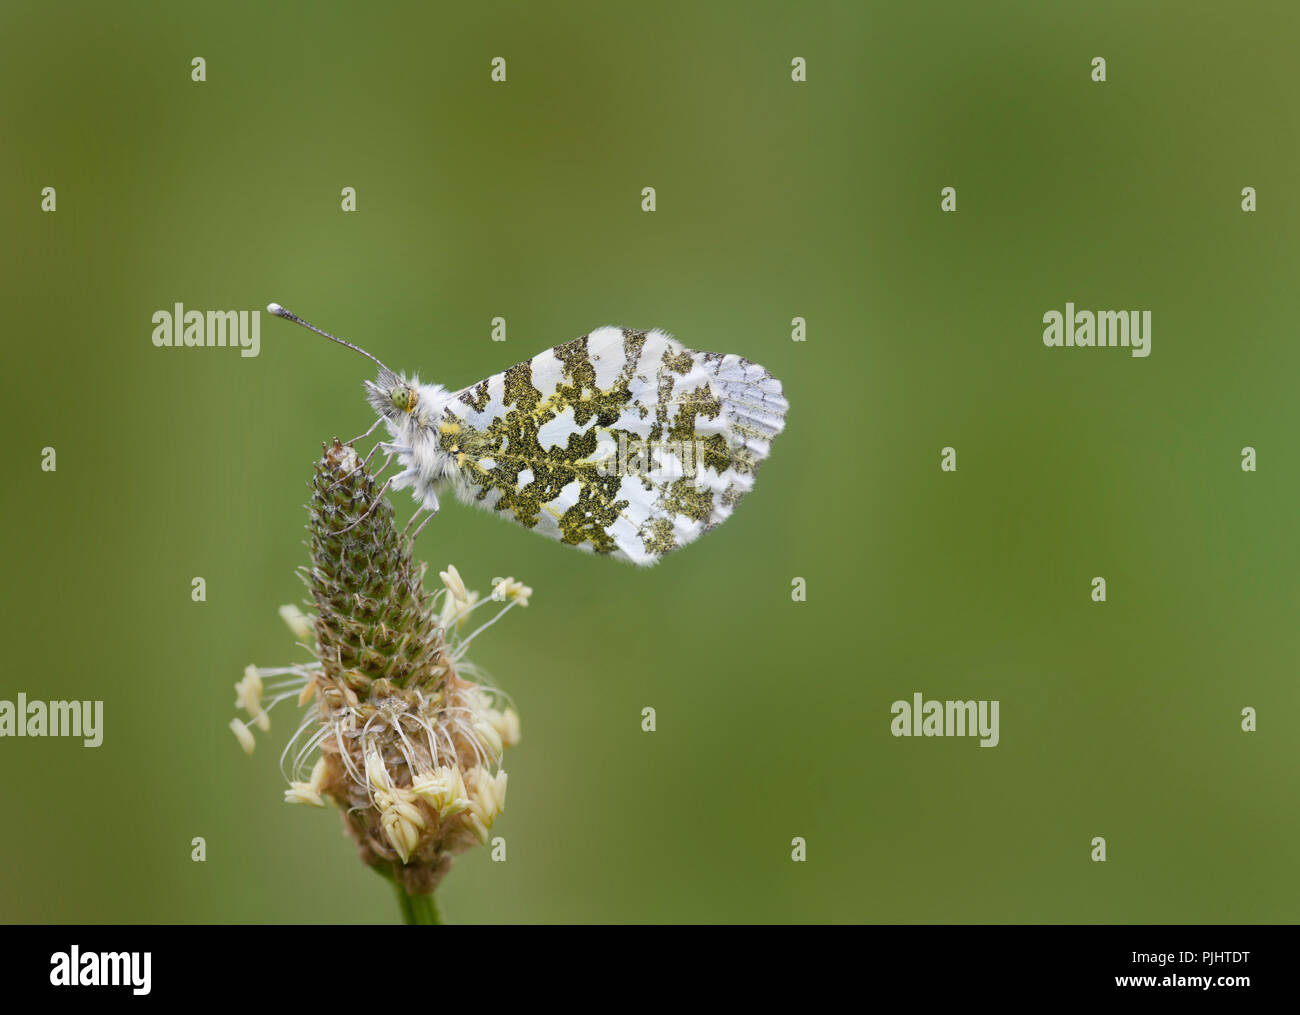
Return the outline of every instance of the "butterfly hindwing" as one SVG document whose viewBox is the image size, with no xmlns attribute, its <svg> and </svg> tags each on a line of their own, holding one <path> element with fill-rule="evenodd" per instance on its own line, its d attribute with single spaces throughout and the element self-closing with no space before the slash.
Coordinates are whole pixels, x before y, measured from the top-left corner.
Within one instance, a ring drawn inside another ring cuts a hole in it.
<svg viewBox="0 0 1300 1015">
<path fill-rule="evenodd" d="M 580 548 L 647 565 L 725 520 L 738 500 L 752 487 L 755 472 L 783 425 L 787 404 L 778 381 L 760 367 L 738 356 L 691 351 L 664 333 L 606 327 L 542 353 L 458 393 L 448 404 L 444 426 L 454 428 L 457 472 L 455 486 L 462 499 L 496 511 L 529 528 Z"/>
</svg>

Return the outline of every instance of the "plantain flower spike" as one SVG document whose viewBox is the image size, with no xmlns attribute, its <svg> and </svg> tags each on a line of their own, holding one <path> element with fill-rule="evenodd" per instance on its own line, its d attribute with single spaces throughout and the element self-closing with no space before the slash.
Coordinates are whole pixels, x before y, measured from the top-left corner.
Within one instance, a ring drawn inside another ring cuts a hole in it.
<svg viewBox="0 0 1300 1015">
<path fill-rule="evenodd" d="M 250 725 L 267 731 L 271 709 L 288 699 L 308 708 L 282 759 L 289 774 L 288 802 L 320 806 L 335 804 L 363 862 L 392 879 L 409 895 L 431 895 L 446 874 L 454 856 L 477 844 L 486 844 L 505 803 L 507 777 L 502 765 L 503 752 L 520 741 L 519 717 L 502 693 L 487 685 L 465 655 L 472 641 L 515 605 L 526 605 L 532 590 L 513 579 L 494 579 L 493 595 L 483 599 L 468 588 L 453 564 L 440 573 L 442 587 L 432 593 L 424 591 L 424 565 L 413 562 L 411 541 L 394 528 L 392 508 L 352 446 L 333 441 L 316 464 L 309 513 L 311 565 L 300 570 L 311 597 L 311 614 L 287 605 L 280 613 L 296 637 L 313 650 L 314 662 L 279 668 L 248 667 L 236 688 L 236 703 L 249 717 L 229 724 L 244 750 L 252 752 L 255 741 Z M 475 616 L 481 608 L 497 611 L 484 624 Z"/>
</svg>

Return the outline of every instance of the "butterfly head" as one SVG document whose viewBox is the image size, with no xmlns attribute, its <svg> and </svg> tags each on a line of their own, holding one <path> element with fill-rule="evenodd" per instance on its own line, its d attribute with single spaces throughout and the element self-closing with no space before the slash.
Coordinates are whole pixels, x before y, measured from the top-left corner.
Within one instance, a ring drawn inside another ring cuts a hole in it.
<svg viewBox="0 0 1300 1015">
<path fill-rule="evenodd" d="M 377 413 L 393 422 L 412 417 L 420 406 L 418 378 L 409 379 L 386 369 L 381 371 L 376 381 L 364 381 L 368 402 Z"/>
</svg>

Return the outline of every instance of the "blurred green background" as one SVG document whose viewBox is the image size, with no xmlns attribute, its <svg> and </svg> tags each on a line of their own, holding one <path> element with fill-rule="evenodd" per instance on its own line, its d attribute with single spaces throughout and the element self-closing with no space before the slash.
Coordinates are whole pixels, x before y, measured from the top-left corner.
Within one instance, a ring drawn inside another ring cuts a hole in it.
<svg viewBox="0 0 1300 1015">
<path fill-rule="evenodd" d="M 103 698 L 105 743 L 3 739 L 0 919 L 11 922 L 395 921 L 389 887 L 358 863 L 335 814 L 284 805 L 276 758 L 296 719 L 282 707 L 251 758 L 225 728 L 242 667 L 302 659 L 276 608 L 300 597 L 307 479 L 322 440 L 367 428 L 363 360 L 263 313 L 261 354 L 153 347 L 151 314 L 160 309 L 258 309 L 273 299 L 404 369 L 459 387 L 605 323 L 670 330 L 689 346 L 747 355 L 784 380 L 791 414 L 754 491 L 727 525 L 649 572 L 585 556 L 452 502 L 424 532 L 417 551 L 437 569 L 453 561 L 473 587 L 510 573 L 535 587 L 534 601 L 479 640 L 474 656 L 519 703 L 525 741 L 509 755 L 508 862 L 465 854 L 439 894 L 448 921 L 1292 921 L 1297 919 L 1297 435 L 1295 293 L 1298 9 L 1288 4 L 489 3 L 411 6 L 59 4 L 7 1 L 0 10 L 0 222 L 4 296 L 5 580 L 0 698 Z M 1001 701 L 1001 745 L 890 736 L 890 703 L 914 694 Z M 1070 300 L 1082 308 L 1152 310 L 1153 353 L 1043 348 L 1041 316 Z M 1109 861 L 1089 862 L 1092 836 L 1107 838 Z M 940 213 L 941 187 L 957 187 L 958 211 Z M 1107 577 L 1109 602 L 1090 601 L 1092 576 Z M 1241 212 L 1241 187 L 1258 189 L 1259 212 Z M 1258 709 L 1259 732 L 1240 732 L 1244 706 Z M 1107 83 L 1089 80 L 1094 55 L 1108 59 Z M 488 80 L 494 56 L 507 58 L 507 83 Z M 945 445 L 958 449 L 958 472 L 939 471 Z M 657 708 L 658 732 L 640 731 L 642 707 Z M 807 318 L 807 343 L 790 341 L 792 317 Z M 207 838 L 207 862 L 190 861 L 192 836 Z M 1245 445 L 1258 449 L 1259 472 L 1240 470 Z M 792 577 L 807 578 L 807 603 L 791 602 Z M 190 601 L 194 575 L 207 578 L 207 603 Z M 806 837 L 808 862 L 791 862 L 792 837 Z M 58 472 L 39 470 L 45 445 L 57 448 Z M 643 186 L 657 188 L 658 211 L 640 211 Z M 495 316 L 508 319 L 506 344 L 488 338 Z M 57 187 L 57 212 L 39 210 L 44 186 Z M 357 188 L 357 212 L 340 210 L 342 187 Z M 793 57 L 807 59 L 807 83 L 790 81 Z"/>
</svg>

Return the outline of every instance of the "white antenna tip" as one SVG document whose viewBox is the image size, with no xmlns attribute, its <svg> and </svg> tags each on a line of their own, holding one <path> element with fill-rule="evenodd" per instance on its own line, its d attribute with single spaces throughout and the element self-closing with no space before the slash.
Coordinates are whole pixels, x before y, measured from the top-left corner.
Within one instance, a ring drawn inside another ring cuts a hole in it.
<svg viewBox="0 0 1300 1015">
<path fill-rule="evenodd" d="M 278 316 L 284 316 L 287 312 L 280 304 L 272 302 L 267 305 L 267 311 L 272 314 Z"/>
</svg>

